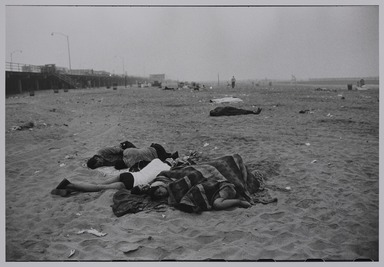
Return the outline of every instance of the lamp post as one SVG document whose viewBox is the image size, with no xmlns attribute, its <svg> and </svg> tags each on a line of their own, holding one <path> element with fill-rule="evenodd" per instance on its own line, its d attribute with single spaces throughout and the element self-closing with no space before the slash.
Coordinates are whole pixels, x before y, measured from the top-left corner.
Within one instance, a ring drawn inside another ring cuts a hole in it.
<svg viewBox="0 0 384 267">
<path fill-rule="evenodd" d="M 70 52 L 69 37 L 68 35 L 58 32 L 52 32 L 51 35 L 53 36 L 55 34 L 61 35 L 67 38 L 67 45 L 68 51 L 69 63 L 69 67 L 70 73 L 71 75 L 71 63 Z"/>
<path fill-rule="evenodd" d="M 13 69 L 13 53 L 19 52 L 22 53 L 22 50 L 16 50 L 10 53 L 11 61 L 11 67 L 10 65 L 11 68 L 11 72 Z"/>
</svg>

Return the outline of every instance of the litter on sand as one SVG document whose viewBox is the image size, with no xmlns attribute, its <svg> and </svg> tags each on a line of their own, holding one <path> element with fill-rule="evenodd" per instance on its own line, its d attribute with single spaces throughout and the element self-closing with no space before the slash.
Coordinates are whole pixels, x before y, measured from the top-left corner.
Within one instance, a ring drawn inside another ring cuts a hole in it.
<svg viewBox="0 0 384 267">
<path fill-rule="evenodd" d="M 243 100 L 239 98 L 235 97 L 223 97 L 225 98 L 221 98 L 211 99 L 210 102 L 215 103 L 230 103 L 243 102 Z"/>
<path fill-rule="evenodd" d="M 92 229 L 81 230 L 76 233 L 78 234 L 89 233 L 94 235 L 100 237 L 107 235 L 106 233 L 100 232 L 95 229 L 91 228 Z"/>
<path fill-rule="evenodd" d="M 75 254 L 76 250 L 74 249 L 72 249 L 69 254 L 68 257 L 69 258 L 73 256 Z"/>
<path fill-rule="evenodd" d="M 142 246 L 137 244 L 129 244 L 125 246 L 120 249 L 123 253 L 127 254 L 138 250 L 138 249 L 142 248 Z"/>
</svg>

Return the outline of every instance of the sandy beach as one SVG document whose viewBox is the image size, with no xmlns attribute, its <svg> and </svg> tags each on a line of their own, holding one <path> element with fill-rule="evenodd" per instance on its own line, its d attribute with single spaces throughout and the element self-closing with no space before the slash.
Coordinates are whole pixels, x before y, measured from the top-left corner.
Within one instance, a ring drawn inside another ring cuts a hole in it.
<svg viewBox="0 0 384 267">
<path fill-rule="evenodd" d="M 358 259 L 379 260 L 379 89 L 372 89 L 363 91 L 347 90 L 347 86 L 326 87 L 332 90 L 315 90 L 317 86 L 255 86 L 239 83 L 235 90 L 224 86 L 197 91 L 186 89 L 172 91 L 155 88 L 120 87 L 116 90 L 105 88 L 71 89 L 67 92 L 36 91 L 34 97 L 27 94 L 6 97 L 5 145 L 6 197 L 5 210 L 6 262 L 54 261 L 108 261 L 211 260 L 218 259 L 238 261 L 268 259 L 279 261 L 303 261 L 309 259 L 322 259 L 328 261 L 352 261 Z M 142 148 L 155 142 L 184 156 L 195 150 L 201 161 L 235 153 L 240 154 L 251 170 L 268 170 L 266 180 L 270 194 L 279 200 L 275 203 L 254 205 L 250 208 L 189 214 L 170 207 L 160 211 L 141 212 L 117 218 L 111 208 L 114 189 L 95 193 L 81 193 L 65 197 L 51 195 L 50 191 L 64 178 L 74 181 L 103 181 L 104 177 L 100 171 L 88 169 L 83 164 L 102 147 L 117 145 L 127 140 Z M 225 105 L 254 110 L 262 108 L 260 115 L 210 117 L 208 112 L 216 107 Z M 239 97 L 243 102 L 228 104 L 211 104 L 210 99 L 228 96 Z M 92 229 L 107 234 L 101 237 L 78 231 Z M 22 128 L 32 121 L 34 127 Z"/>
</svg>

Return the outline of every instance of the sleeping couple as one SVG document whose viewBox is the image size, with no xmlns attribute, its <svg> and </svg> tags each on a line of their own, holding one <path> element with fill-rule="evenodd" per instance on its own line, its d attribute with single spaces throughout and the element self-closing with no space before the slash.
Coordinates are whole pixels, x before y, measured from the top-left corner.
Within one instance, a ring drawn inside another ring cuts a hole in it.
<svg viewBox="0 0 384 267">
<path fill-rule="evenodd" d="M 250 195 L 254 193 L 260 188 L 260 181 L 250 172 L 240 156 L 236 154 L 231 156 L 226 156 L 207 162 L 186 166 L 176 166 L 172 167 L 168 162 L 155 156 L 145 167 L 138 171 L 122 173 L 108 178 L 103 182 L 99 184 L 85 183 L 75 183 L 71 182 L 67 179 L 62 180 L 58 186 L 52 190 L 52 194 L 63 196 L 67 196 L 74 192 L 95 192 L 108 189 L 131 190 L 131 194 L 148 194 L 153 200 L 168 198 L 168 204 L 187 212 L 199 212 L 209 210 L 222 210 L 235 207 L 249 208 L 253 203 Z M 135 163 L 131 162 L 127 167 L 132 167 Z M 135 159 L 141 161 L 141 157 Z"/>
</svg>

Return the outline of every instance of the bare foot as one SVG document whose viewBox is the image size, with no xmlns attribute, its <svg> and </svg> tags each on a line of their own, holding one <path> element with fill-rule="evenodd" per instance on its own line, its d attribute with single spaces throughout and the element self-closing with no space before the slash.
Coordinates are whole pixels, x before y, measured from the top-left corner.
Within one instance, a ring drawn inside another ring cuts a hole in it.
<svg viewBox="0 0 384 267">
<path fill-rule="evenodd" d="M 244 208 L 248 208 L 252 206 L 249 202 L 245 201 L 240 201 L 240 207 Z"/>
</svg>

